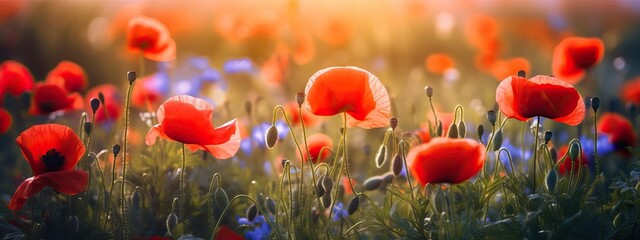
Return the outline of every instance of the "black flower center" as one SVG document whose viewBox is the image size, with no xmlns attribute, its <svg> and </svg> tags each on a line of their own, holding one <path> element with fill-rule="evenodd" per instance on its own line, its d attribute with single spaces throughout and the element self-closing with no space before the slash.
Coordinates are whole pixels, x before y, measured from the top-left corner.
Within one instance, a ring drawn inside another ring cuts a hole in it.
<svg viewBox="0 0 640 240">
<path fill-rule="evenodd" d="M 65 161 L 65 159 L 63 155 L 54 148 L 47 151 L 46 154 L 41 156 L 41 161 L 47 166 L 47 170 L 50 171 L 56 171 L 60 169 L 63 165 Z"/>
</svg>

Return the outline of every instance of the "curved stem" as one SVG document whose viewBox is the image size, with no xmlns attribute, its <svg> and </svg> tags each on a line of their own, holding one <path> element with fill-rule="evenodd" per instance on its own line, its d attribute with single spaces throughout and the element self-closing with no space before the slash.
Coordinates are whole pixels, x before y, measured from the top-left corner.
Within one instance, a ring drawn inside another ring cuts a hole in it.
<svg viewBox="0 0 640 240">
<path fill-rule="evenodd" d="M 277 239 L 282 239 L 281 235 L 280 235 L 279 231 L 267 216 L 266 212 L 264 211 L 260 205 L 254 199 L 247 195 L 237 195 L 229 201 L 229 203 L 225 209 L 224 209 L 213 230 L 212 236 L 211 238 L 212 240 L 215 238 L 218 226 L 220 225 L 222 218 L 229 209 L 229 207 L 232 203 L 238 199 L 243 198 L 244 198 L 252 202 L 257 208 L 259 213 L 265 216 L 265 220 L 269 225 L 273 232 L 275 232 Z"/>
<path fill-rule="evenodd" d="M 437 126 L 438 122 L 438 120 L 435 109 L 433 105 L 432 98 L 430 97 L 428 97 L 428 100 L 430 107 L 431 108 L 435 123 L 434 126 Z"/>
</svg>

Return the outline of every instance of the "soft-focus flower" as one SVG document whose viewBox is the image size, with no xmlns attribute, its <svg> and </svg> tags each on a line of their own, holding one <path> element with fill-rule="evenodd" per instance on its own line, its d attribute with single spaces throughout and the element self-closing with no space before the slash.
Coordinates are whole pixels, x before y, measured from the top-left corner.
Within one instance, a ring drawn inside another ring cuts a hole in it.
<svg viewBox="0 0 640 240">
<path fill-rule="evenodd" d="M 70 61 L 61 61 L 54 69 L 49 72 L 47 76 L 45 81 L 49 83 L 55 83 L 64 86 L 68 92 L 77 92 L 82 90 L 86 88 L 88 83 L 88 79 L 85 72 L 82 67 L 75 63 Z"/>
<path fill-rule="evenodd" d="M 52 187 L 56 192 L 73 195 L 84 191 L 88 184 L 88 172 L 73 169 L 85 152 L 85 148 L 78 136 L 74 133 L 72 129 L 66 126 L 57 124 L 44 124 L 31 127 L 20 134 L 16 140 L 21 150 L 24 157 L 28 162 L 33 172 L 34 176 L 25 180 L 19 185 L 12 198 L 8 206 L 12 211 L 20 210 L 25 202 L 31 197 L 47 186 Z"/>
<path fill-rule="evenodd" d="M 212 124 L 213 110 L 213 106 L 202 99 L 185 95 L 171 97 L 158 108 L 156 115 L 159 123 L 151 128 L 147 134 L 146 139 L 146 145 L 153 145 L 158 137 L 173 141 L 177 141 L 183 143 L 192 151 L 200 149 L 208 152 L 218 159 L 226 159 L 235 155 L 239 148 L 240 141 L 239 129 L 236 118 L 230 121 L 217 128 Z"/>
<path fill-rule="evenodd" d="M 230 228 L 224 225 L 223 225 L 219 227 L 215 237 L 213 238 L 216 239 L 235 240 L 244 240 L 245 238 L 241 235 L 237 233 Z"/>
<path fill-rule="evenodd" d="M 628 153 L 626 149 L 627 146 L 635 147 L 636 139 L 636 135 L 632 125 L 630 121 L 623 116 L 619 114 L 611 112 L 605 112 L 600 118 L 597 125 L 597 128 L 600 133 L 607 136 L 610 143 L 614 145 L 616 149 L 620 150 L 621 152 Z"/>
<path fill-rule="evenodd" d="M 244 236 L 246 239 L 253 240 L 264 240 L 268 239 L 271 233 L 271 229 L 264 215 L 260 215 L 251 221 L 246 218 L 238 218 L 238 222 L 240 225 L 249 226 L 252 230 L 247 231 Z"/>
<path fill-rule="evenodd" d="M 344 112 L 347 114 L 347 127 L 357 126 L 363 128 L 371 128 L 384 127 L 389 124 L 390 112 L 390 103 L 389 96 L 385 87 L 377 77 L 367 71 L 357 67 L 331 67 L 320 70 L 311 77 L 306 85 L 305 92 L 307 99 L 306 103 L 312 113 L 316 115 L 329 116 Z"/>
<path fill-rule="evenodd" d="M 5 109 L 4 108 L 0 108 L 0 134 L 3 134 L 7 132 L 11 126 L 12 124 L 12 117 L 10 113 Z"/>
<path fill-rule="evenodd" d="M 440 74 L 444 74 L 445 70 L 455 67 L 455 63 L 452 57 L 447 54 L 441 53 L 435 53 L 437 54 L 432 54 L 428 56 L 425 60 L 425 66 L 428 71 L 432 73 Z"/>
<path fill-rule="evenodd" d="M 636 77 L 624 83 L 621 87 L 621 96 L 624 101 L 634 103 L 636 104 L 640 104 L 640 77 Z"/>
<path fill-rule="evenodd" d="M 491 74 L 499 81 L 500 81 L 508 77 L 517 73 L 518 71 L 523 70 L 526 72 L 530 72 L 530 65 L 528 60 L 520 57 L 513 58 L 504 60 L 499 60 L 495 61 L 491 67 Z"/>
<path fill-rule="evenodd" d="M 165 25 L 157 20 L 156 19 L 143 16 L 137 16 L 130 20 L 127 29 L 127 45 L 129 50 L 134 53 L 140 52 L 144 57 L 154 61 L 167 61 L 175 59 L 176 55 L 176 44 Z"/>
<path fill-rule="evenodd" d="M 348 43 L 353 37 L 355 29 L 349 15 L 342 13 L 329 13 L 323 18 L 319 18 L 314 27 L 315 33 L 320 39 L 332 46 L 342 46 Z"/>
<path fill-rule="evenodd" d="M 562 40 L 556 47 L 554 51 L 552 64 L 553 74 L 560 79 L 574 85 L 579 82 L 584 75 L 586 70 L 592 67 L 601 61 L 604 55 L 604 43 L 598 38 L 591 38 L 569 37 Z"/>
<path fill-rule="evenodd" d="M 31 104 L 29 110 L 30 113 L 36 115 L 49 114 L 58 111 L 69 111 L 82 109 L 84 105 L 82 100 L 82 96 L 78 93 L 70 93 L 61 85 L 53 83 L 40 82 L 34 87 Z"/>
<path fill-rule="evenodd" d="M 138 80 L 139 83 L 134 85 L 132 92 L 131 101 L 132 106 L 143 109 L 146 109 L 151 107 L 155 107 L 158 102 L 163 99 L 168 90 L 164 86 L 168 85 L 169 80 L 167 75 L 163 72 L 160 72 L 144 77 Z"/>
<path fill-rule="evenodd" d="M 493 43 L 490 43 L 497 38 L 500 30 L 497 20 L 492 17 L 488 15 L 480 14 L 475 14 L 467 19 L 464 25 L 464 36 L 468 43 L 475 48 L 482 49 Z"/>
<path fill-rule="evenodd" d="M 225 62 L 223 66 L 224 72 L 228 74 L 245 73 L 253 73 L 255 70 L 254 66 L 252 62 L 249 58 L 241 58 L 237 59 L 232 59 Z"/>
<path fill-rule="evenodd" d="M 324 162 L 329 156 L 333 147 L 333 143 L 330 137 L 324 134 L 320 133 L 316 133 L 307 137 L 307 143 L 310 155 L 311 155 L 313 163 Z M 304 154 L 302 158 L 304 162 L 308 161 L 304 146 L 300 146 Z M 321 150 L 324 148 L 329 148 L 327 149 Z M 300 159 L 299 152 L 298 154 L 297 154 Z"/>
<path fill-rule="evenodd" d="M 291 123 L 294 127 L 300 124 L 300 112 L 302 113 L 302 120 L 307 127 L 311 127 L 319 125 L 321 121 L 320 117 L 312 114 L 308 109 L 303 106 L 300 111 L 297 102 L 290 102 L 284 106 L 288 116 Z"/>
<path fill-rule="evenodd" d="M 263 63 L 260 70 L 260 74 L 267 83 L 274 85 L 280 85 L 284 80 L 289 63 L 289 52 L 286 46 L 280 43 L 274 52 L 269 59 Z"/>
<path fill-rule="evenodd" d="M 431 139 L 428 143 L 424 143 L 411 149 L 407 156 L 407 161 L 412 174 L 422 185 L 429 183 L 447 183 L 456 184 L 467 180 L 477 174 L 484 164 L 486 155 L 484 146 L 480 143 L 474 140 L 468 139 L 457 139 L 439 137 Z"/>
<path fill-rule="evenodd" d="M 5 60 L 0 66 L 0 105 L 4 98 L 4 94 L 8 92 L 9 93 L 15 96 L 19 96 L 26 91 L 31 91 L 34 87 L 34 79 L 29 70 L 25 66 L 18 62 L 10 60 Z"/>
<path fill-rule="evenodd" d="M 555 121 L 574 126 L 582 122 L 585 116 L 585 105 L 581 96 L 578 92 L 572 85 L 554 77 L 539 75 L 529 79 L 513 75 L 503 80 L 499 85 L 496 91 L 496 101 L 499 105 L 500 110 L 505 116 L 523 121 L 533 117 L 538 116 L 549 118 Z"/>
<path fill-rule="evenodd" d="M 572 168 L 574 173 L 577 173 L 579 168 L 582 168 L 582 171 L 588 171 L 588 163 L 587 156 L 583 150 L 578 158 L 579 159 L 573 159 L 570 154 L 567 154 L 569 148 L 568 145 L 563 145 L 558 151 L 558 161 L 562 160 L 562 157 L 566 155 L 566 159 L 558 166 L 558 170 L 559 174 L 563 175 L 569 172 Z"/>
<path fill-rule="evenodd" d="M 262 43 L 275 37 L 279 34 L 280 29 L 283 24 L 282 19 L 285 15 L 281 13 L 285 7 L 285 2 L 271 1 L 240 1 L 219 1 L 214 10 L 214 27 L 217 32 L 228 41 L 234 43 L 238 43 L 250 40 Z"/>
<path fill-rule="evenodd" d="M 101 103 L 95 114 L 95 124 L 113 123 L 120 117 L 122 110 L 122 104 L 121 95 L 117 87 L 111 84 L 104 84 L 93 87 L 87 93 L 85 97 L 85 101 L 89 107 L 92 98 L 99 98 L 100 92 L 104 97 L 104 103 Z M 89 109 L 86 111 L 91 112 Z"/>
<path fill-rule="evenodd" d="M 267 130 L 271 127 L 271 123 L 263 122 L 256 126 L 251 130 L 251 135 L 245 138 L 243 136 L 241 143 L 240 148 L 242 152 L 246 154 L 250 154 L 253 148 L 257 146 L 261 149 L 265 149 L 266 147 L 265 138 L 265 134 Z M 276 121 L 275 125 L 278 131 L 278 140 L 283 140 L 289 133 L 289 129 L 287 125 L 284 121 Z"/>
<path fill-rule="evenodd" d="M 338 202 L 337 204 L 336 202 L 333 208 L 333 215 L 331 216 L 331 220 L 334 221 L 339 221 L 340 219 L 344 219 L 348 217 L 349 215 L 347 209 L 345 209 L 342 202 Z"/>
</svg>

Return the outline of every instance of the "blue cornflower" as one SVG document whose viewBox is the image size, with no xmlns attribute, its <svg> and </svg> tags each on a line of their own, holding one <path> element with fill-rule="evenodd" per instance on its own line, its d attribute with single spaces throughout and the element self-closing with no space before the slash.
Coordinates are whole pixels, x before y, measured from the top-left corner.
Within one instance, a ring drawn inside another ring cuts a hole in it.
<svg viewBox="0 0 640 240">
<path fill-rule="evenodd" d="M 339 202 L 334 205 L 333 210 L 332 221 L 337 221 L 341 219 L 347 218 L 349 215 L 347 210 L 343 208 L 343 203 Z"/>
<path fill-rule="evenodd" d="M 259 240 L 268 239 L 271 233 L 271 229 L 264 216 L 259 214 L 253 221 L 250 221 L 246 218 L 238 218 L 238 223 L 241 225 L 247 226 L 251 229 L 245 233 L 244 238 L 252 240 Z"/>
<path fill-rule="evenodd" d="M 252 73 L 256 70 L 255 69 L 252 62 L 249 58 L 239 58 L 241 59 L 236 59 L 228 60 L 228 61 L 224 63 L 223 68 L 225 73 L 229 74 L 244 73 Z"/>
</svg>

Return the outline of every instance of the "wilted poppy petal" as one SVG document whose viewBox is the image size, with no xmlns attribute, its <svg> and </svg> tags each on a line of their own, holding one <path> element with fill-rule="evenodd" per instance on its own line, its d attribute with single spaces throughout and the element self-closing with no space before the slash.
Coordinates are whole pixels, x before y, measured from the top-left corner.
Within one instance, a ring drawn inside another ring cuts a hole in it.
<svg viewBox="0 0 640 240">
<path fill-rule="evenodd" d="M 240 147 L 241 139 L 240 137 L 238 121 L 234 119 L 215 129 L 215 133 L 213 137 L 210 141 L 211 144 L 198 145 L 196 144 L 188 144 L 187 147 L 192 151 L 199 149 L 204 150 L 210 153 L 218 159 L 227 159 L 235 155 Z"/>
<path fill-rule="evenodd" d="M 428 142 L 417 146 L 410 150 L 407 159 L 412 175 L 423 185 L 430 183 L 449 183 L 456 184 L 467 180 L 477 174 L 484 164 L 485 158 L 485 150 L 483 145 L 476 141 L 469 139 L 457 139 L 437 137 Z"/>
<path fill-rule="evenodd" d="M 574 84 L 580 81 L 584 75 L 584 71 L 592 67 L 601 61 L 604 55 L 604 43 L 598 38 L 590 38 L 570 37 L 564 39 L 558 44 L 554 50 L 552 64 L 553 74 L 560 79 L 572 84 Z"/>
<path fill-rule="evenodd" d="M 320 162 L 324 162 L 330 154 L 333 147 L 333 143 L 331 138 L 323 133 L 317 133 L 307 137 L 307 142 L 309 153 L 312 158 L 312 162 L 315 163 Z M 307 162 L 307 154 L 305 153 L 302 158 L 304 162 Z M 303 147 L 303 153 L 306 148 Z M 321 150 L 324 148 L 328 148 L 329 149 Z M 297 154 L 300 159 L 299 152 L 298 154 Z"/>
<path fill-rule="evenodd" d="M 11 126 L 12 124 L 12 117 L 10 113 L 5 109 L 4 108 L 0 108 L 0 134 L 2 134 L 6 133 Z"/>
<path fill-rule="evenodd" d="M 345 111 L 349 116 L 347 122 L 348 127 L 356 126 L 364 128 L 374 128 L 387 126 L 390 115 L 390 102 L 388 94 L 385 88 L 377 77 L 365 70 L 355 67 L 330 67 L 316 72 L 309 80 L 305 89 L 307 97 L 307 105 L 313 114 L 324 116 L 331 116 Z"/>
<path fill-rule="evenodd" d="M 57 171 L 44 173 L 27 179 L 21 183 L 12 197 L 8 207 L 12 210 L 16 211 L 21 209 L 25 202 L 30 198 L 39 192 L 45 187 L 48 186 L 52 188 L 57 192 L 65 194 L 74 195 L 83 192 L 86 188 L 88 184 L 88 173 L 84 171 L 74 170 L 68 170 L 66 171 Z"/>
<path fill-rule="evenodd" d="M 20 148 L 25 158 L 29 163 L 35 175 L 38 175 L 47 172 L 68 170 L 74 167 L 85 152 L 85 148 L 82 142 L 72 129 L 64 125 L 56 124 L 44 124 L 33 126 L 23 132 L 17 137 L 16 141 Z M 43 157 L 48 155 L 48 151 L 53 150 L 63 157 L 63 164 L 56 169 L 52 169 L 45 164 Z"/>
<path fill-rule="evenodd" d="M 77 92 L 82 90 L 86 87 L 88 82 L 86 74 L 84 70 L 77 64 L 73 62 L 69 61 L 61 61 L 54 69 L 49 72 L 46 78 L 45 82 L 55 83 L 63 85 L 68 92 Z"/>
<path fill-rule="evenodd" d="M 18 96 L 26 91 L 32 90 L 34 86 L 34 79 L 29 70 L 25 66 L 18 62 L 9 60 L 3 62 L 0 66 L 0 99 L 4 97 L 1 95 L 7 92 L 15 96 Z"/>
</svg>

